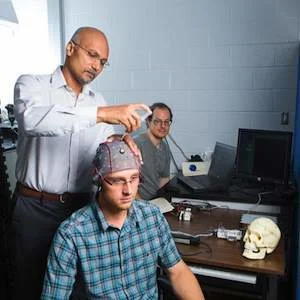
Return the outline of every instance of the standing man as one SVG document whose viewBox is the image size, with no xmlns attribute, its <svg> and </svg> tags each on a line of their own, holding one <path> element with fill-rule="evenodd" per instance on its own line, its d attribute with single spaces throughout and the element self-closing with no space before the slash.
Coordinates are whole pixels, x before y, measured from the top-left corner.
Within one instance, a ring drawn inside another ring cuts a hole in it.
<svg viewBox="0 0 300 300">
<path fill-rule="evenodd" d="M 92 160 L 99 141 L 105 142 L 109 137 L 113 139 L 115 133 L 112 124 L 123 124 L 128 132 L 136 130 L 140 125 L 141 121 L 135 110 L 139 109 L 150 110 L 145 104 L 135 104 L 112 106 L 108 106 L 103 97 L 93 91 L 89 85 L 102 71 L 108 65 L 109 47 L 105 34 L 96 28 L 82 27 L 76 31 L 66 46 L 66 57 L 64 65 L 58 67 L 51 75 L 23 75 L 16 81 L 14 98 L 15 110 L 19 133 L 17 149 L 16 177 L 18 181 L 14 196 L 16 202 L 12 216 L 13 270 L 13 299 L 40 299 L 47 256 L 53 236 L 60 223 L 76 210 L 87 204 L 89 200 L 92 186 L 92 177 L 89 171 Z M 126 135 L 125 140 L 138 156 L 138 151 L 131 137 Z"/>
<path fill-rule="evenodd" d="M 96 176 L 93 178 L 98 186 L 98 192 L 94 202 L 78 211 L 60 225 L 53 241 L 49 255 L 42 296 L 43 300 L 69 299 L 75 279 L 75 275 L 80 272 L 82 276 L 87 294 L 89 299 L 158 299 L 157 278 L 157 265 L 163 268 L 166 272 L 177 296 L 181 299 L 190 300 L 200 300 L 204 299 L 201 289 L 196 278 L 187 266 L 181 259 L 176 247 L 166 220 L 157 207 L 146 201 L 136 201 L 135 198 L 139 183 L 140 173 L 140 163 L 125 143 L 117 140 L 112 142 L 99 144 L 93 164 Z"/>
<path fill-rule="evenodd" d="M 166 104 L 158 102 L 160 103 L 155 103 L 150 106 L 152 113 L 147 119 L 147 132 L 137 137 L 135 141 L 141 151 L 144 163 L 142 167 L 142 181 L 139 187 L 138 194 L 141 198 L 149 200 L 156 196 L 157 191 L 170 180 L 170 162 L 171 156 L 169 147 L 163 139 L 168 135 L 173 116 L 171 109 Z"/>
</svg>

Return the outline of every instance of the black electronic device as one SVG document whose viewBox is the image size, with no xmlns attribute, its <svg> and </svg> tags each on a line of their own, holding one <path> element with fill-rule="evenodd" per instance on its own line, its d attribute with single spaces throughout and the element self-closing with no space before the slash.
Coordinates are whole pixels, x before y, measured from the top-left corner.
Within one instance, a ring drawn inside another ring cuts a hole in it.
<svg viewBox="0 0 300 300">
<path fill-rule="evenodd" d="M 14 105 L 12 104 L 7 104 L 5 107 L 7 111 L 8 117 L 9 120 L 12 127 L 13 127 L 15 120 L 14 109 Z"/>
<path fill-rule="evenodd" d="M 270 184 L 275 186 L 280 185 L 286 186 L 289 181 L 289 177 L 291 157 L 292 137 L 292 132 L 267 130 L 251 129 L 239 128 L 238 139 L 235 174 L 236 178 L 245 181 L 252 182 L 258 184 L 266 185 Z"/>
<path fill-rule="evenodd" d="M 196 245 L 200 243 L 200 236 L 194 236 L 186 233 L 180 232 L 178 232 L 172 231 L 172 236 L 175 242 L 178 243 L 192 245 Z"/>
</svg>

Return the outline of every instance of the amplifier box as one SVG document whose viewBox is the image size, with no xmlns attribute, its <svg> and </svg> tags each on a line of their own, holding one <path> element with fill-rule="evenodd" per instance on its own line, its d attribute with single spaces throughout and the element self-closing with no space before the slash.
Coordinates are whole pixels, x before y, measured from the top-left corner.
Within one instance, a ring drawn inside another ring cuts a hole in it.
<svg viewBox="0 0 300 300">
<path fill-rule="evenodd" d="M 184 176 L 190 176 L 205 175 L 207 174 L 210 166 L 210 161 L 207 161 L 203 162 L 183 162 L 182 165 L 182 171 Z"/>
</svg>

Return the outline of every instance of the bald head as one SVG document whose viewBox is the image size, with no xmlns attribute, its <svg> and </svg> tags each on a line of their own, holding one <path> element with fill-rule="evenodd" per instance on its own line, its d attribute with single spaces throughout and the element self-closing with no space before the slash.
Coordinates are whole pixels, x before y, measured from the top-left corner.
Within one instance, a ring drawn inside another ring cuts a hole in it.
<svg viewBox="0 0 300 300">
<path fill-rule="evenodd" d="M 109 48 L 107 39 L 104 33 L 98 29 L 93 27 L 79 27 L 74 33 L 66 48 L 66 59 L 62 70 L 67 83 L 78 95 L 81 92 L 84 85 L 89 83 L 95 79 L 100 73 L 108 60 Z"/>
<path fill-rule="evenodd" d="M 103 40 L 107 45 L 108 48 L 108 42 L 106 37 L 104 33 L 98 29 L 94 27 L 81 27 L 76 30 L 71 38 L 71 40 L 76 42 L 79 43 L 86 38 L 91 35 L 99 38 Z"/>
</svg>

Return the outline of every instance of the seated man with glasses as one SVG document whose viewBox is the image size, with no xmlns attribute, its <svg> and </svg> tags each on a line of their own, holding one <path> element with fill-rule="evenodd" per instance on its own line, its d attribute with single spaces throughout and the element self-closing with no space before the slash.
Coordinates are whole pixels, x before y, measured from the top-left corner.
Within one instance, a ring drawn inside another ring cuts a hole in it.
<svg viewBox="0 0 300 300">
<path fill-rule="evenodd" d="M 94 167 L 94 181 L 98 188 L 95 199 L 92 203 L 76 212 L 59 226 L 53 241 L 48 258 L 48 265 L 44 280 L 42 299 L 69 299 L 75 279 L 76 273 L 80 272 L 84 284 L 88 299 L 158 299 L 157 276 L 157 264 L 166 271 L 175 293 L 181 299 L 204 299 L 199 283 L 193 274 L 181 258 L 177 250 L 167 222 L 157 207 L 146 201 L 136 201 L 135 198 L 139 183 L 140 175 L 140 162 L 126 144 L 122 141 L 116 141 L 99 144 L 93 163 Z"/>
<path fill-rule="evenodd" d="M 140 135 L 134 140 L 141 151 L 144 163 L 142 167 L 142 181 L 139 187 L 138 194 L 142 199 L 148 200 L 156 197 L 157 191 L 170 180 L 170 162 L 171 158 L 169 146 L 167 144 L 163 139 L 168 135 L 173 116 L 170 107 L 163 103 L 158 102 L 151 105 L 152 114 L 148 117 L 146 122 L 147 126 L 147 132 Z"/>
</svg>

